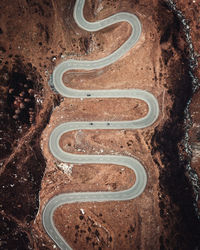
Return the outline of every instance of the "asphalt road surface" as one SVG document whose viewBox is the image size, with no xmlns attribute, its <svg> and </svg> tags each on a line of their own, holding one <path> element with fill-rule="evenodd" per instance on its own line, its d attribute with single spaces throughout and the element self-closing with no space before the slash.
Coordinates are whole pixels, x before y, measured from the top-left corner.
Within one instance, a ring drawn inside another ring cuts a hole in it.
<svg viewBox="0 0 200 250">
<path fill-rule="evenodd" d="M 148 105 L 149 112 L 145 117 L 132 121 L 104 121 L 72 122 L 64 123 L 56 127 L 51 134 L 49 140 L 49 147 L 51 152 L 55 158 L 62 162 L 68 162 L 78 164 L 114 164 L 128 167 L 134 171 L 136 178 L 134 185 L 130 189 L 113 192 L 87 192 L 65 193 L 55 196 L 49 200 L 42 213 L 43 225 L 47 233 L 60 249 L 72 249 L 58 231 L 54 225 L 53 216 L 54 212 L 59 206 L 70 203 L 81 202 L 96 202 L 134 199 L 144 191 L 147 181 L 147 174 L 142 164 L 136 159 L 128 156 L 110 155 L 78 155 L 65 152 L 61 149 L 59 142 L 60 138 L 63 134 L 73 130 L 92 129 L 139 129 L 147 127 L 153 124 L 159 116 L 159 108 L 157 100 L 152 94 L 146 91 L 137 89 L 119 90 L 120 89 L 108 90 L 78 90 L 69 88 L 65 86 L 62 79 L 65 72 L 69 70 L 76 69 L 92 70 L 102 68 L 115 62 L 134 46 L 140 37 L 141 33 L 141 24 L 139 20 L 135 15 L 128 13 L 119 13 L 100 21 L 91 23 L 86 21 L 83 16 L 83 8 L 86 0 L 77 0 L 74 9 L 74 18 L 78 26 L 87 31 L 94 32 L 102 29 L 116 23 L 124 21 L 129 23 L 132 27 L 132 33 L 126 42 L 118 49 L 108 56 L 101 59 L 92 61 L 68 60 L 61 63 L 55 68 L 51 79 L 54 89 L 64 97 L 77 98 L 136 98 L 145 101 Z"/>
</svg>

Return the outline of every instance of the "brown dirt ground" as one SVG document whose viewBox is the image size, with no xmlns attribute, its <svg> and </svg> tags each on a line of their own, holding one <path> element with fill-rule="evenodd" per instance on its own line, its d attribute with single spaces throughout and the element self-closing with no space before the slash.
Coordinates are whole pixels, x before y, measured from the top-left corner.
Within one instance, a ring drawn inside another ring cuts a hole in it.
<svg viewBox="0 0 200 250">
<path fill-rule="evenodd" d="M 6 98 L 10 88 L 8 75 L 16 69 L 12 66 L 20 61 L 20 67 L 16 72 L 24 72 L 27 79 L 33 80 L 43 86 L 34 98 L 36 105 L 35 121 L 22 124 L 20 120 L 14 121 L 11 116 L 12 131 L 8 130 L 6 135 L 12 132 L 13 139 L 9 139 L 13 150 L 2 159 L 1 181 L 4 194 L 1 199 L 1 222 L 4 228 L 1 245 L 5 249 L 13 249 L 17 245 L 18 249 L 53 249 L 57 247 L 46 234 L 42 226 L 41 215 L 42 210 L 49 199 L 59 193 L 80 191 L 119 190 L 129 188 L 135 181 L 135 175 L 122 166 L 106 165 L 74 165 L 67 175 L 58 167 L 59 163 L 50 153 L 48 147 L 48 139 L 52 130 L 61 123 L 69 121 L 112 120 L 136 119 L 145 115 L 147 111 L 147 105 L 139 100 L 128 100 L 84 99 L 58 98 L 48 86 L 49 77 L 55 66 L 64 60 L 74 58 L 91 60 L 104 57 L 119 47 L 127 38 L 131 32 L 128 24 L 121 23 L 95 33 L 89 33 L 78 28 L 73 19 L 72 12 L 75 1 L 20 0 L 9 4 L 7 0 L 1 2 L 0 29 L 1 70 L 6 83 L 1 90 Z M 147 90 L 157 97 L 160 108 L 159 118 L 153 126 L 139 130 L 99 131 L 76 131 L 63 135 L 61 143 L 64 150 L 76 153 L 129 155 L 137 158 L 146 167 L 148 178 L 148 184 L 142 195 L 132 201 L 76 204 L 65 205 L 56 210 L 54 217 L 57 228 L 74 249 L 191 249 L 196 239 L 193 232 L 182 216 L 182 208 L 179 203 L 174 202 L 170 194 L 161 188 L 161 175 L 163 169 L 168 169 L 158 149 L 154 154 L 154 147 L 159 148 L 160 144 L 153 145 L 152 141 L 156 133 L 164 130 L 167 122 L 172 121 L 172 111 L 177 109 L 174 104 L 179 96 L 176 91 L 183 81 L 185 65 L 183 59 L 185 44 L 181 31 L 177 28 L 174 16 L 161 1 L 138 0 L 100 1 L 87 0 L 84 13 L 88 20 L 92 21 L 104 18 L 120 11 L 127 11 L 135 14 L 141 19 L 143 32 L 138 44 L 114 64 L 96 72 L 70 72 L 64 75 L 64 80 L 68 86 L 79 89 L 89 89 L 137 88 Z M 194 2 L 180 0 L 176 2 L 191 22 L 193 41 L 199 54 L 198 14 L 200 9 L 198 1 Z M 194 122 L 198 126 L 197 105 L 191 106 Z M 169 25 L 171 29 L 171 34 L 166 40 L 161 38 Z M 12 105 L 9 107 L 5 106 L 4 116 L 9 108 L 15 111 L 16 107 Z M 18 127 L 24 125 L 23 132 L 15 134 Z M 199 157 L 193 166 L 198 170 Z M 178 40 L 178 49 L 174 45 L 174 37 Z M 196 137 L 191 134 L 191 138 L 197 146 Z M 186 187 L 181 187 L 180 198 Z M 37 200 L 39 190 L 39 205 Z M 195 98 L 199 100 L 198 93 Z M 3 104 L 7 103 L 3 98 Z M 16 185 L 14 190 L 12 184 Z"/>
</svg>

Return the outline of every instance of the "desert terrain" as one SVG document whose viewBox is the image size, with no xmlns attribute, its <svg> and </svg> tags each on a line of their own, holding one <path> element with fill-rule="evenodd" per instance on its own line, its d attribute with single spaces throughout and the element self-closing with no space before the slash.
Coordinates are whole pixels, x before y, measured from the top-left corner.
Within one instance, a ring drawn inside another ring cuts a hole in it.
<svg viewBox="0 0 200 250">
<path fill-rule="evenodd" d="M 75 249 L 195 249 L 200 245 L 199 233 L 200 229 L 199 213 L 200 139 L 199 85 L 200 71 L 198 65 L 200 58 L 200 18 L 200 2 L 187 0 L 168 1 L 160 0 L 101 0 L 85 0 L 84 17 L 91 22 L 103 19 L 121 11 L 133 13 L 139 18 L 142 24 L 142 34 L 137 44 L 119 60 L 111 65 L 95 71 L 71 71 L 64 74 L 63 80 L 67 86 L 76 89 L 121 89 L 136 88 L 146 90 L 153 94 L 158 100 L 160 111 L 157 121 L 151 127 L 135 130 L 77 130 L 63 135 L 60 141 L 60 145 L 64 151 L 78 154 L 121 155 L 135 157 L 144 165 L 147 172 L 148 182 L 144 192 L 135 199 L 128 201 L 77 203 L 64 205 L 55 210 L 54 217 L 56 227 L 69 244 Z M 57 249 L 56 245 L 45 232 L 42 223 L 42 211 L 49 199 L 58 194 L 66 192 L 95 191 L 114 191 L 128 189 L 135 181 L 135 175 L 128 169 L 123 166 L 95 164 L 63 164 L 54 158 L 48 148 L 48 139 L 53 129 L 61 123 L 71 121 L 114 121 L 133 120 L 146 116 L 148 109 L 146 103 L 138 99 L 110 99 L 100 98 L 84 99 L 64 98 L 52 90 L 48 83 L 55 66 L 67 59 L 94 60 L 105 57 L 121 46 L 127 39 L 131 32 L 130 25 L 124 22 L 113 25 L 101 31 L 89 33 L 79 28 L 73 18 L 73 8 L 76 0 L 62 0 L 56 1 L 22 0 L 11 2 L 2 0 L 0 8 L 0 84 L 1 106 L 0 115 L 1 119 L 0 138 L 1 159 L 0 174 L 1 193 L 0 198 L 0 249 L 36 249 L 40 250 Z"/>
</svg>

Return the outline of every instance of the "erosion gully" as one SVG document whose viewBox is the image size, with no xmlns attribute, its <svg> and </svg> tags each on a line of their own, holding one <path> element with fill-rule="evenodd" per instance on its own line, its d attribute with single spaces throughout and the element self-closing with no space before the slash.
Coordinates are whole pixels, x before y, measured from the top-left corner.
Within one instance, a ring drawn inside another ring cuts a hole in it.
<svg viewBox="0 0 200 250">
<path fill-rule="evenodd" d="M 169 0 L 167 4 L 168 4 L 169 8 L 176 14 L 181 23 L 182 24 L 185 35 L 186 40 L 188 47 L 189 56 L 188 58 L 189 74 L 191 78 L 191 84 L 192 94 L 187 103 L 186 102 L 186 107 L 184 113 L 184 118 L 185 134 L 183 139 L 182 142 L 184 144 L 185 150 L 189 158 L 188 162 L 186 166 L 186 170 L 188 171 L 188 175 L 193 187 L 195 198 L 194 205 L 199 221 L 200 219 L 200 212 L 198 208 L 197 202 L 199 199 L 200 185 L 197 173 L 191 168 L 190 162 L 192 155 L 191 144 L 190 146 L 188 132 L 191 127 L 192 123 L 192 120 L 190 114 L 189 108 L 192 98 L 194 94 L 198 89 L 200 85 L 200 83 L 198 79 L 195 75 L 195 69 L 197 68 L 198 64 L 194 49 L 190 32 L 190 28 L 189 23 L 186 19 L 181 11 L 177 9 L 176 4 L 171 0 Z M 180 153 L 180 160 L 182 161 L 183 157 Z"/>
<path fill-rule="evenodd" d="M 163 168 L 159 164 L 155 157 L 154 159 L 160 170 L 160 191 L 159 195 L 161 216 L 164 222 L 164 228 L 170 231 L 168 237 L 173 238 L 173 234 L 177 234 L 176 239 L 175 247 L 179 249 L 197 249 L 200 244 L 199 236 L 200 224 L 200 213 L 198 206 L 200 187 L 198 176 L 196 172 L 191 167 L 192 152 L 188 133 L 192 123 L 189 109 L 191 101 L 195 92 L 199 89 L 200 84 L 198 78 L 194 75 L 198 64 L 193 45 L 191 35 L 191 29 L 188 21 L 172 0 L 169 0 L 164 2 L 165 7 L 172 12 L 178 24 L 185 37 L 184 37 L 187 47 L 187 54 L 182 56 L 184 67 L 184 76 L 182 76 L 182 81 L 177 82 L 178 86 L 174 86 L 174 93 L 175 97 L 173 106 L 170 115 L 171 115 L 170 120 L 166 121 L 164 125 L 160 130 L 156 128 L 155 133 L 152 139 L 152 147 L 153 145 L 152 156 L 154 157 L 156 152 L 159 152 Z M 161 249 L 166 249 L 168 238 L 165 236 L 161 236 L 160 241 Z M 170 210 L 171 210 L 175 220 L 172 223 L 172 218 L 170 218 Z M 170 201 L 166 198 L 169 197 Z M 171 229 L 169 227 L 171 223 Z"/>
</svg>

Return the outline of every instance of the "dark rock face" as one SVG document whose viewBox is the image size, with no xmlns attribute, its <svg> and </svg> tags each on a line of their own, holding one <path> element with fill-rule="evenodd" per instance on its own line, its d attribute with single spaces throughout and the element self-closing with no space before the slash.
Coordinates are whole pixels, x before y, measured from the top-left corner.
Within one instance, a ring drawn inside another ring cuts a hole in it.
<svg viewBox="0 0 200 250">
<path fill-rule="evenodd" d="M 1 249 L 15 249 L 20 250 L 31 249 L 31 247 L 27 234 L 22 230 L 24 229 L 20 229 L 18 224 L 11 219 L 9 218 L 4 217 L 1 213 L 0 216 L 0 223 L 1 231 L 0 235 L 1 239 Z"/>
<path fill-rule="evenodd" d="M 39 76 L 36 72 L 36 69 L 29 63 L 25 66 L 18 58 L 13 65 L 12 71 L 9 71 L 7 66 L 3 67 L 0 73 L 1 77 L 1 89 L 2 93 L 1 102 L 1 112 L 0 114 L 1 118 L 0 122 L 2 130 L 0 132 L 0 136 L 4 139 L 0 144 L 0 149 L 2 153 L 0 158 L 3 159 L 11 153 L 13 149 L 16 145 L 16 140 L 26 133 L 30 127 L 35 121 L 35 117 L 40 107 L 36 103 L 36 95 L 40 96 L 41 86 L 38 82 Z"/>
<path fill-rule="evenodd" d="M 170 228 L 171 233 L 167 236 L 170 238 L 164 236 L 160 238 L 161 249 L 168 249 L 169 247 L 175 249 L 195 249 L 199 244 L 199 234 L 200 226 L 194 206 L 194 196 L 193 189 L 186 173 L 186 166 L 190 160 L 184 149 L 183 139 L 185 132 L 184 124 L 185 114 L 184 112 L 188 103 L 192 97 L 193 92 L 192 79 L 189 73 L 190 72 L 188 53 L 186 43 L 184 48 L 184 50 L 180 43 L 181 39 L 184 39 L 183 28 L 175 14 L 171 14 L 173 22 L 165 27 L 163 34 L 161 37 L 160 43 L 167 43 L 171 36 L 173 48 L 170 47 L 162 53 L 163 60 L 169 67 L 171 74 L 171 79 L 169 79 L 168 83 L 170 87 L 169 91 L 172 96 L 174 101 L 172 109 L 170 111 L 170 119 L 166 122 L 162 128 L 157 128 L 152 139 L 152 144 L 153 148 L 152 153 L 155 161 L 159 167 L 160 171 L 160 214 L 164 222 L 164 226 L 167 231 Z M 162 168 L 156 159 L 157 152 L 159 154 L 164 167 Z M 179 58 L 175 60 L 171 57 L 174 53 L 171 51 L 178 52 Z M 165 7 L 168 12 L 169 10 L 168 6 L 165 5 L 161 8 Z"/>
<path fill-rule="evenodd" d="M 27 249 L 31 245 L 29 235 L 25 232 L 30 232 L 31 222 L 34 218 L 38 210 L 38 195 L 45 166 L 45 161 L 41 152 L 39 139 L 42 131 L 48 121 L 50 113 L 47 112 L 43 125 L 38 127 L 31 135 L 27 136 L 28 131 L 35 120 L 35 117 L 40 108 L 36 103 L 35 94 L 39 93 L 41 88 L 38 82 L 39 76 L 31 64 L 24 65 L 19 61 L 14 64 L 11 73 L 6 66 L 1 70 L 2 83 L 1 87 L 6 94 L 2 96 L 1 123 L 1 136 L 3 140 L 0 145 L 1 155 L 1 163 L 5 165 L 1 167 L 0 186 L 1 193 L 0 198 L 0 204 L 2 213 L 0 221 L 2 245 L 3 249 Z M 17 115 L 16 119 L 12 116 Z"/>
<path fill-rule="evenodd" d="M 29 145 L 23 145 L 22 151 L 15 155 L 15 158 L 11 162 L 7 164 L 6 169 L 0 178 L 1 182 L 1 190 L 3 191 L 0 198 L 3 210 L 8 214 L 13 217 L 20 221 L 28 223 L 32 220 L 37 212 L 38 206 L 37 194 L 38 194 L 40 186 L 40 182 L 42 177 L 45 165 L 45 162 L 41 153 L 38 145 L 39 141 L 38 139 L 33 139 L 30 142 L 31 146 Z"/>
<path fill-rule="evenodd" d="M 2 245 L 3 249 L 27 249 L 29 244 L 29 239 L 23 230 L 30 231 L 31 223 L 35 216 L 38 210 L 38 195 L 40 187 L 40 183 L 42 178 L 45 166 L 45 162 L 43 157 L 40 151 L 39 142 L 38 138 L 35 138 L 30 141 L 30 144 L 24 144 L 22 148 L 18 154 L 16 154 L 12 161 L 7 164 L 5 169 L 3 173 L 0 177 L 0 182 L 1 196 L 0 200 L 1 208 L 3 212 L 2 217 L 0 221 L 0 225 L 2 234 Z"/>
</svg>

